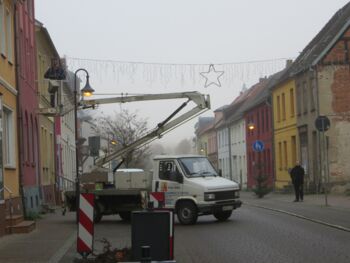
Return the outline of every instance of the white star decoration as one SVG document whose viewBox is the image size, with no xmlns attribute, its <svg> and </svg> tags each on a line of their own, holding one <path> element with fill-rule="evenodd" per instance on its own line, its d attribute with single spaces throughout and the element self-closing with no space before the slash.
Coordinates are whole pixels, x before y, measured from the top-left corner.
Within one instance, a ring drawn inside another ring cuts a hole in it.
<svg viewBox="0 0 350 263">
<path fill-rule="evenodd" d="M 210 67 L 209 68 L 208 72 L 201 72 L 200 75 L 202 75 L 205 79 L 206 77 L 205 88 L 213 84 L 219 87 L 221 87 L 221 84 L 219 79 L 224 73 L 224 71 L 216 71 L 213 64 L 212 64 L 208 66 Z"/>
</svg>

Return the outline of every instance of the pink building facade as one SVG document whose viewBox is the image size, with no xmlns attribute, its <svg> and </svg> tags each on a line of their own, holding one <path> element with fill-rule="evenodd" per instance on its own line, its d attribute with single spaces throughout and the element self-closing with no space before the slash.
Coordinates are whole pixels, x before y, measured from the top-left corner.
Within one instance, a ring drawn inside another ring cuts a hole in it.
<svg viewBox="0 0 350 263">
<path fill-rule="evenodd" d="M 15 15 L 16 16 L 15 23 L 17 59 L 17 82 L 19 92 L 18 101 L 18 121 L 20 145 L 19 149 L 21 166 L 20 175 L 24 198 L 24 203 L 27 213 L 31 211 L 38 211 L 40 206 L 41 194 L 40 190 L 39 161 L 38 123 L 37 110 L 38 106 L 37 89 L 35 81 L 36 75 L 36 59 L 35 36 L 34 0 L 28 0 L 26 1 L 17 1 Z"/>
</svg>

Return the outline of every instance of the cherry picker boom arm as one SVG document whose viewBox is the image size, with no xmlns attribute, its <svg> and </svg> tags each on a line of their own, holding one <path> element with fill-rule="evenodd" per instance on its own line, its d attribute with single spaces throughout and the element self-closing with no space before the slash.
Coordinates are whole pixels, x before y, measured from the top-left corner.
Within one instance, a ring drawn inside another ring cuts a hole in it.
<svg viewBox="0 0 350 263">
<path fill-rule="evenodd" d="M 140 138 L 123 148 L 97 159 L 95 163 L 95 167 L 100 167 L 109 162 L 115 159 L 121 158 L 125 154 L 130 151 L 138 148 L 160 137 L 164 134 L 197 116 L 210 108 L 210 99 L 209 95 L 204 95 L 198 92 L 183 92 L 179 93 L 153 94 L 138 95 L 134 96 L 125 96 L 110 98 L 106 98 L 91 100 L 84 100 L 80 102 L 81 107 L 85 108 L 90 107 L 94 107 L 100 104 L 121 103 L 141 101 L 158 100 L 183 99 L 189 99 L 185 102 L 168 117 L 163 121 L 158 124 L 156 128 L 151 131 L 144 136 Z M 172 120 L 171 119 L 176 116 L 178 112 L 186 106 L 192 100 L 196 105 L 195 107 Z"/>
</svg>

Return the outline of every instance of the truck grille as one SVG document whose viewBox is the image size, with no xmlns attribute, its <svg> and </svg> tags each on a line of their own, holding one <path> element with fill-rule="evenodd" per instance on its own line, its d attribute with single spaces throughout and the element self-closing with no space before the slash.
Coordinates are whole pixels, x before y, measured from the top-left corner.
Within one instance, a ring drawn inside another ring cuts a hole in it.
<svg viewBox="0 0 350 263">
<path fill-rule="evenodd" d="M 233 190 L 229 190 L 231 191 L 223 191 L 217 192 L 213 192 L 215 195 L 215 201 L 226 200 L 230 199 L 234 199 L 235 195 Z"/>
</svg>

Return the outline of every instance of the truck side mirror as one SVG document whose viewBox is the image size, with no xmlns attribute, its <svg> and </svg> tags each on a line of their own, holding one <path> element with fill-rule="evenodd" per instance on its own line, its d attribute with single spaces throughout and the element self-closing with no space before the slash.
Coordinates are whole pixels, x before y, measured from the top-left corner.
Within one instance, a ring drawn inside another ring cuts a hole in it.
<svg viewBox="0 0 350 263">
<path fill-rule="evenodd" d="M 176 177 L 176 181 L 181 184 L 183 183 L 183 175 L 182 174 L 178 172 Z"/>
<path fill-rule="evenodd" d="M 222 177 L 222 171 L 223 170 L 219 169 L 219 176 Z"/>
</svg>

